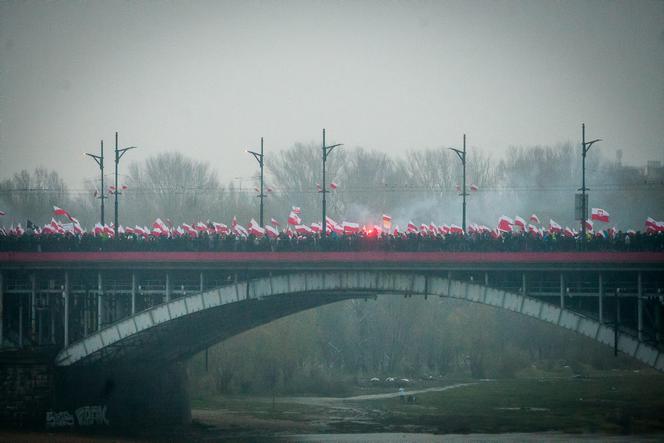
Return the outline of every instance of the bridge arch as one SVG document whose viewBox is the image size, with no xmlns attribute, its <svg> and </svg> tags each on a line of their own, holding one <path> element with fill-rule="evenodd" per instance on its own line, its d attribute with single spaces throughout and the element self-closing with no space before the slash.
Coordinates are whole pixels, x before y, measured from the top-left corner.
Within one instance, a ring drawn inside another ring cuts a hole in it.
<svg viewBox="0 0 664 443">
<path fill-rule="evenodd" d="M 166 363 L 182 360 L 213 344 L 252 328 L 284 316 L 322 305 L 346 299 L 372 296 L 378 294 L 402 294 L 442 296 L 482 304 L 514 312 L 571 330 L 608 346 L 614 346 L 614 329 L 584 315 L 523 295 L 469 282 L 418 273 L 375 271 L 346 271 L 342 272 L 300 272 L 267 277 L 235 283 L 170 301 L 141 312 L 110 325 L 63 349 L 56 357 L 56 364 L 62 367 L 77 366 L 102 362 L 130 362 L 134 359 Z M 657 348 L 621 331 L 618 337 L 618 350 L 660 371 L 664 371 L 664 357 Z"/>
</svg>

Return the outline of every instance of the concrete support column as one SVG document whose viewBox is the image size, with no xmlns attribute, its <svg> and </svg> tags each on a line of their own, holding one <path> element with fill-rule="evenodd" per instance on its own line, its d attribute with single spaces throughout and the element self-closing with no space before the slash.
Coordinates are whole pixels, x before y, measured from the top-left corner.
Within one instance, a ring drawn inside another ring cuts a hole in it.
<svg viewBox="0 0 664 443">
<path fill-rule="evenodd" d="M 19 298 L 18 314 L 19 324 L 18 329 L 19 327 L 19 333 L 18 346 L 19 348 L 23 348 L 23 302 L 22 298 Z"/>
<path fill-rule="evenodd" d="M 655 305 L 655 321 L 656 337 L 656 341 L 658 344 L 661 340 L 661 311 L 662 307 L 659 300 L 656 300 Z"/>
<path fill-rule="evenodd" d="M 69 285 L 69 273 L 65 271 L 65 281 L 63 289 L 64 307 L 64 345 L 66 348 L 69 344 L 69 294 L 70 290 Z"/>
<path fill-rule="evenodd" d="M 565 309 L 565 281 L 564 274 L 560 272 L 560 307 L 561 309 Z"/>
<path fill-rule="evenodd" d="M 31 323 L 31 336 L 34 342 L 36 335 L 36 330 L 37 332 L 36 325 L 36 275 L 34 272 L 30 275 L 31 289 L 31 296 L 30 301 L 31 309 L 30 313 Z"/>
<path fill-rule="evenodd" d="M 50 292 L 48 295 L 48 302 L 50 317 L 50 340 L 51 344 L 56 344 L 55 329 L 55 321 L 56 301 Z"/>
<path fill-rule="evenodd" d="M 165 292 L 165 302 L 169 302 L 171 298 L 171 278 L 170 273 L 166 272 Z"/>
<path fill-rule="evenodd" d="M 603 325 L 603 311 L 604 313 L 603 305 L 604 289 L 603 280 L 603 276 L 601 272 L 599 273 L 598 282 L 598 313 L 599 323 Z"/>
<path fill-rule="evenodd" d="M 103 308 L 103 281 L 101 271 L 98 274 L 98 281 L 97 304 L 97 330 L 101 329 L 103 322 L 104 309 Z"/>
<path fill-rule="evenodd" d="M 137 282 L 136 273 L 132 271 L 131 278 L 132 276 L 131 289 L 131 313 L 132 317 L 135 314 L 136 310 L 136 298 Z"/>
<path fill-rule="evenodd" d="M 200 292 L 203 292 L 204 290 L 204 272 L 201 271 L 200 274 Z"/>
<path fill-rule="evenodd" d="M 3 274 L 0 270 L 0 348 L 4 347 L 3 346 L 4 340 L 4 326 L 3 322 L 4 312 L 4 290 L 3 292 L 4 285 L 3 278 Z"/>
<path fill-rule="evenodd" d="M 522 274 L 522 280 L 521 291 L 523 296 L 526 296 L 527 294 L 527 277 L 525 272 L 523 273 Z"/>
<path fill-rule="evenodd" d="M 489 286 L 489 276 L 488 272 L 485 272 L 484 275 L 484 284 L 485 286 Z"/>
<path fill-rule="evenodd" d="M 639 270 L 637 280 L 637 304 L 638 338 L 639 342 L 643 340 L 643 293 L 642 278 L 642 274 Z"/>
</svg>

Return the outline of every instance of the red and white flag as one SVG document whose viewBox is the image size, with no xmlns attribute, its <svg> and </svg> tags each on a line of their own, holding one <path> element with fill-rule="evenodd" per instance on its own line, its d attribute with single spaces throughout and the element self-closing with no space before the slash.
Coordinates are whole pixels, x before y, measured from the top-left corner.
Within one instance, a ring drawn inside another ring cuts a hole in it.
<svg viewBox="0 0 664 443">
<path fill-rule="evenodd" d="M 526 223 L 524 219 L 517 215 L 514 220 L 514 224 L 517 226 L 524 232 L 526 231 Z"/>
<path fill-rule="evenodd" d="M 609 221 L 609 213 L 603 209 L 599 208 L 592 208 L 591 215 L 591 219 L 594 220 L 608 223 Z"/>
<path fill-rule="evenodd" d="M 311 223 L 310 228 L 311 226 L 311 230 L 315 233 L 319 233 L 322 232 L 322 224 L 320 223 Z"/>
<path fill-rule="evenodd" d="M 278 231 L 275 227 L 268 225 L 264 226 L 265 232 L 268 237 L 269 238 L 274 239 L 278 237 L 279 236 L 279 232 Z"/>
<path fill-rule="evenodd" d="M 457 225 L 453 224 L 449 227 L 449 232 L 453 234 L 457 234 L 462 235 L 464 234 L 463 228 Z"/>
<path fill-rule="evenodd" d="M 474 192 L 478 191 L 478 189 L 479 189 L 477 185 L 473 184 L 470 185 L 470 190 Z"/>
<path fill-rule="evenodd" d="M 307 235 L 312 233 L 313 232 L 311 228 L 308 226 L 301 224 L 299 224 L 295 226 L 295 232 L 296 232 L 301 235 Z"/>
<path fill-rule="evenodd" d="M 53 210 L 55 215 L 65 216 L 69 219 L 72 220 L 72 216 L 65 210 L 56 206 L 53 206 Z"/>
<path fill-rule="evenodd" d="M 590 220 L 585 220 L 584 224 L 585 224 L 586 231 L 592 233 L 593 231 L 593 222 Z"/>
<path fill-rule="evenodd" d="M 264 228 L 259 226 L 257 222 L 253 219 L 251 219 L 249 224 L 248 227 L 248 233 L 255 236 L 256 237 L 260 238 L 264 236 L 265 234 L 265 230 Z"/>
<path fill-rule="evenodd" d="M 570 237 L 570 238 L 575 236 L 575 235 L 574 231 L 570 228 L 569 227 L 565 227 L 563 231 L 563 235 L 566 237 Z"/>
<path fill-rule="evenodd" d="M 288 218 L 288 224 L 293 226 L 302 224 L 301 218 L 298 215 L 295 211 L 291 211 Z"/>
<path fill-rule="evenodd" d="M 297 207 L 293 206 L 292 208 L 292 212 L 296 214 L 301 214 L 301 211 L 300 207 Z"/>
<path fill-rule="evenodd" d="M 331 182 L 330 185 L 329 185 L 331 189 L 336 190 L 338 186 L 335 182 Z"/>
<path fill-rule="evenodd" d="M 549 232 L 552 233 L 558 233 L 562 232 L 562 230 L 561 226 L 552 219 L 550 219 L 549 226 Z"/>
<path fill-rule="evenodd" d="M 271 217 L 271 221 L 270 221 L 272 226 L 276 227 L 280 226 L 280 224 L 276 219 L 272 218 Z"/>
<path fill-rule="evenodd" d="M 537 215 L 535 214 L 533 214 L 529 217 L 529 221 L 533 223 L 540 224 L 540 221 Z"/>
<path fill-rule="evenodd" d="M 232 229 L 235 234 L 241 237 L 247 237 L 249 234 L 246 228 L 245 228 L 241 225 L 236 223 Z"/>
<path fill-rule="evenodd" d="M 418 229 L 416 225 L 411 221 L 408 222 L 406 233 L 417 233 L 418 231 Z"/>
<path fill-rule="evenodd" d="M 354 234 L 360 232 L 361 229 L 358 223 L 356 223 L 344 221 L 343 223 L 342 221 L 342 226 L 345 234 L 349 235 Z"/>
<path fill-rule="evenodd" d="M 498 224 L 497 229 L 502 232 L 512 232 L 512 226 L 514 225 L 514 221 L 510 218 L 504 215 L 500 217 Z"/>
<path fill-rule="evenodd" d="M 226 225 L 222 223 L 212 222 L 213 227 L 216 234 L 222 235 L 226 235 L 230 232 L 227 226 L 228 225 Z"/>
</svg>

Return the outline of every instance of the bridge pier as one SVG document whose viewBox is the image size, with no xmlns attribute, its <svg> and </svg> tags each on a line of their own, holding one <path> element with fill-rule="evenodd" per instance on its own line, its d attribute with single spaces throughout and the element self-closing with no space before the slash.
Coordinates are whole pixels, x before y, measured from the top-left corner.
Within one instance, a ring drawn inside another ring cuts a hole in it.
<svg viewBox="0 0 664 443">
<path fill-rule="evenodd" d="M 53 414 L 68 413 L 73 419 L 73 426 L 82 428 L 93 427 L 101 428 L 111 426 L 116 429 L 138 429 L 146 427 L 171 427 L 191 423 L 191 414 L 186 367 L 184 363 L 172 363 L 161 367 L 121 367 L 105 368 L 97 367 L 61 368 L 56 372 L 55 383 L 55 401 L 52 407 Z"/>
</svg>

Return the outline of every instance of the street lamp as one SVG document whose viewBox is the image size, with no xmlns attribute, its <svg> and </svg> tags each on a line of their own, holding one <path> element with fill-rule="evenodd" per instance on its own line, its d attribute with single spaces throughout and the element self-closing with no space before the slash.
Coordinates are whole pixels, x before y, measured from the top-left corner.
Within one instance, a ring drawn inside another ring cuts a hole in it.
<svg viewBox="0 0 664 443">
<path fill-rule="evenodd" d="M 468 195 L 466 191 L 466 134 L 463 134 L 463 151 L 455 148 L 448 148 L 455 152 L 459 158 L 462 164 L 463 175 L 462 194 L 462 228 L 465 234 L 466 230 L 466 196 Z"/>
<path fill-rule="evenodd" d="M 326 188 L 326 162 L 328 156 L 334 148 L 344 145 L 342 144 L 337 144 L 329 146 L 326 146 L 325 138 L 326 132 L 323 128 L 323 140 L 322 147 L 323 163 L 322 192 L 323 196 L 322 201 L 322 231 L 323 237 L 327 237 L 327 231 L 326 208 L 326 193 L 328 192 Z"/>
<path fill-rule="evenodd" d="M 104 201 L 106 198 L 104 188 L 104 155 L 103 140 L 101 140 L 100 155 L 85 153 L 84 154 L 94 159 L 99 166 L 100 170 L 101 180 L 100 189 L 101 209 L 100 220 L 102 227 L 105 223 L 105 208 Z"/>
<path fill-rule="evenodd" d="M 118 133 L 116 130 L 115 135 L 115 187 L 114 194 L 115 198 L 114 203 L 115 208 L 114 221 L 114 236 L 116 240 L 118 237 L 118 196 L 119 192 L 118 181 L 118 167 L 119 161 L 122 157 L 127 151 L 133 149 L 137 148 L 133 146 L 119 149 L 118 144 Z"/>
<path fill-rule="evenodd" d="M 601 139 L 595 139 L 586 143 L 585 138 L 585 123 L 582 123 L 582 185 L 581 189 L 582 193 L 581 210 L 580 218 L 581 222 L 582 239 L 585 240 L 586 236 L 586 226 L 588 203 L 586 193 L 587 189 L 585 180 L 586 158 L 587 153 L 590 149 L 593 144 L 597 142 L 601 141 Z"/>
<path fill-rule="evenodd" d="M 260 226 L 264 226 L 264 191 L 263 193 L 264 185 L 264 164 L 263 141 L 263 137 L 261 137 L 261 146 L 260 153 L 248 150 L 246 152 L 252 154 L 259 164 L 260 170 L 260 192 L 259 196 L 260 200 L 260 211 L 259 215 L 260 221 Z"/>
</svg>

